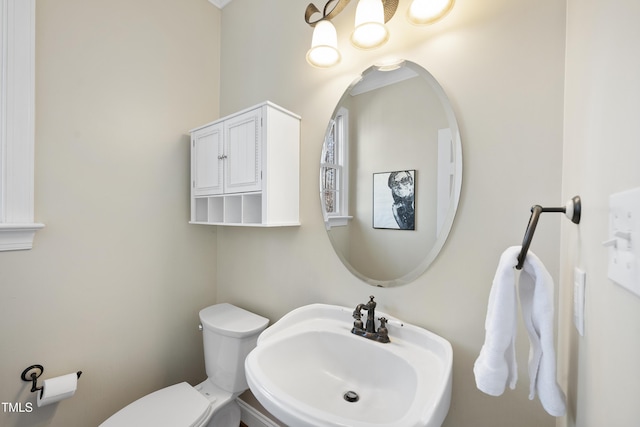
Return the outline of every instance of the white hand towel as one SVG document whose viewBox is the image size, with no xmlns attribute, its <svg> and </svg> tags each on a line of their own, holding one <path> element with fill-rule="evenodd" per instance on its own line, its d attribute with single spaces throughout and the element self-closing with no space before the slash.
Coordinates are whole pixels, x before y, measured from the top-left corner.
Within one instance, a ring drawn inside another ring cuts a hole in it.
<svg viewBox="0 0 640 427">
<path fill-rule="evenodd" d="M 500 396 L 504 391 L 507 384 L 514 390 L 517 380 L 517 365 L 515 355 L 515 346 L 517 303 L 514 267 L 517 263 L 517 259 L 520 249 L 516 247 L 510 247 L 502 255 L 493 282 L 489 298 L 485 327 L 485 342 L 474 365 L 474 371 L 477 388 L 487 394 L 494 396 Z"/>
<path fill-rule="evenodd" d="M 530 344 L 529 364 L 530 390 L 529 398 L 533 399 L 537 393 L 544 409 L 551 415 L 558 417 L 564 415 L 566 411 L 565 397 L 556 380 L 556 359 L 554 345 L 554 331 L 553 324 L 554 316 L 553 293 L 553 279 L 540 260 L 536 255 L 529 251 L 525 260 L 519 282 L 519 290 L 520 300 L 524 322 L 529 336 Z"/>
<path fill-rule="evenodd" d="M 544 409 L 553 416 L 563 416 L 566 410 L 565 397 L 556 380 L 556 371 L 553 326 L 553 301 L 552 296 L 553 280 L 539 258 L 529 251 L 520 274 L 519 293 L 524 321 L 530 340 L 529 374 L 530 378 L 530 391 L 529 398 L 533 399 L 537 393 Z M 515 357 L 515 344 L 517 307 L 515 267 L 521 246 L 507 248 L 501 256 L 490 293 L 485 326 L 485 342 L 474 365 L 474 373 L 478 389 L 492 396 L 502 395 L 507 384 L 514 390 L 517 380 L 517 365 Z"/>
</svg>

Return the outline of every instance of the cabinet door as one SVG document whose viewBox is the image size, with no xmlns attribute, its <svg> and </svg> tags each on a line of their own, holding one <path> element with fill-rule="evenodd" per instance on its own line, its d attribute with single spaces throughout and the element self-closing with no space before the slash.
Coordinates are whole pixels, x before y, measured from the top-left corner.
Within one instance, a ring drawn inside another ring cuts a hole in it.
<svg viewBox="0 0 640 427">
<path fill-rule="evenodd" d="M 223 193 L 223 175 L 222 171 L 223 161 L 223 124 L 219 123 L 197 131 L 192 134 L 192 174 L 193 196 L 219 194 Z"/>
<path fill-rule="evenodd" d="M 257 109 L 233 117 L 225 121 L 225 169 L 224 192 L 229 193 L 261 191 L 261 109 Z"/>
</svg>

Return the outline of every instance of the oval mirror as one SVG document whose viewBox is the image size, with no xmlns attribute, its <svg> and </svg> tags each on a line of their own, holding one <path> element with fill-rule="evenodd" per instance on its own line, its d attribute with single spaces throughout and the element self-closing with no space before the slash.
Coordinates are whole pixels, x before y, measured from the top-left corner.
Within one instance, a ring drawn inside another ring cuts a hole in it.
<svg viewBox="0 0 640 427">
<path fill-rule="evenodd" d="M 416 63 L 405 61 L 394 67 L 371 67 L 350 85 L 336 106 L 325 135 L 320 164 L 320 195 L 324 221 L 332 245 L 345 266 L 355 275 L 369 284 L 386 287 L 408 283 L 414 280 L 428 268 L 443 247 L 452 226 L 459 200 L 462 180 L 462 162 L 461 143 L 456 119 L 446 94 L 432 75 Z"/>
</svg>

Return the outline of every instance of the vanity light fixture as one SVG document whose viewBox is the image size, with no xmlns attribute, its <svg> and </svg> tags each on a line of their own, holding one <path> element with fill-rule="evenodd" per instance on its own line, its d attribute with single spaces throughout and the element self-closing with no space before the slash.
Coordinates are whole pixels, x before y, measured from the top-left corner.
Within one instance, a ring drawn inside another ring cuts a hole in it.
<svg viewBox="0 0 640 427">
<path fill-rule="evenodd" d="M 305 10 L 305 22 L 314 28 L 311 47 L 306 56 L 308 63 L 319 68 L 327 68 L 335 65 L 341 61 L 341 55 L 337 45 L 337 31 L 330 21 L 346 7 L 350 0 L 328 0 L 324 7 L 320 18 L 314 20 L 310 19 L 320 11 L 314 4 L 310 3 Z M 350 39 L 352 44 L 361 49 L 373 49 L 383 45 L 389 38 L 389 32 L 385 24 L 393 17 L 397 9 L 399 0 L 359 0 L 357 5 L 354 29 Z M 413 0 L 407 11 L 407 19 L 412 23 L 418 25 L 430 24 L 439 20 L 447 14 L 452 8 L 455 0 Z"/>
<path fill-rule="evenodd" d="M 389 32 L 385 24 L 384 10 L 384 6 L 381 0 L 359 0 L 356 11 L 355 22 L 355 27 L 351 37 L 351 43 L 355 46 L 362 49 L 372 49 L 383 45 L 389 38 Z"/>
<path fill-rule="evenodd" d="M 320 20 L 315 26 L 312 38 L 312 46 L 307 53 L 306 58 L 308 63 L 319 68 L 327 68 L 337 64 L 341 58 L 341 54 L 337 47 L 337 33 L 335 28 L 329 20 Z"/>
<path fill-rule="evenodd" d="M 426 25 L 437 21 L 446 15 L 452 8 L 454 4 L 454 0 L 413 0 L 413 1 L 408 10 L 407 14 L 407 18 L 411 23 L 419 25 Z"/>
</svg>

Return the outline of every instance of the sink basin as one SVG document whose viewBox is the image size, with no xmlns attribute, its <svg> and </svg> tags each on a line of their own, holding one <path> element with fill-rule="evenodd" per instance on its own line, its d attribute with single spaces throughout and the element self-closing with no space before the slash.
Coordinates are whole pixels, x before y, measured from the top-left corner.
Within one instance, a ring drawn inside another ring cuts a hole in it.
<svg viewBox="0 0 640 427">
<path fill-rule="evenodd" d="M 387 316 L 390 343 L 380 343 L 351 333 L 353 308 L 321 304 L 313 304 L 293 310 L 261 334 L 256 347 L 248 356 L 245 363 L 246 375 L 249 386 L 258 401 L 273 415 L 289 426 L 302 427 L 374 427 L 440 427 L 445 418 L 450 406 L 452 371 L 452 350 L 449 342 L 435 334 L 419 327 L 401 322 L 383 313 L 376 313 L 376 317 Z"/>
</svg>

